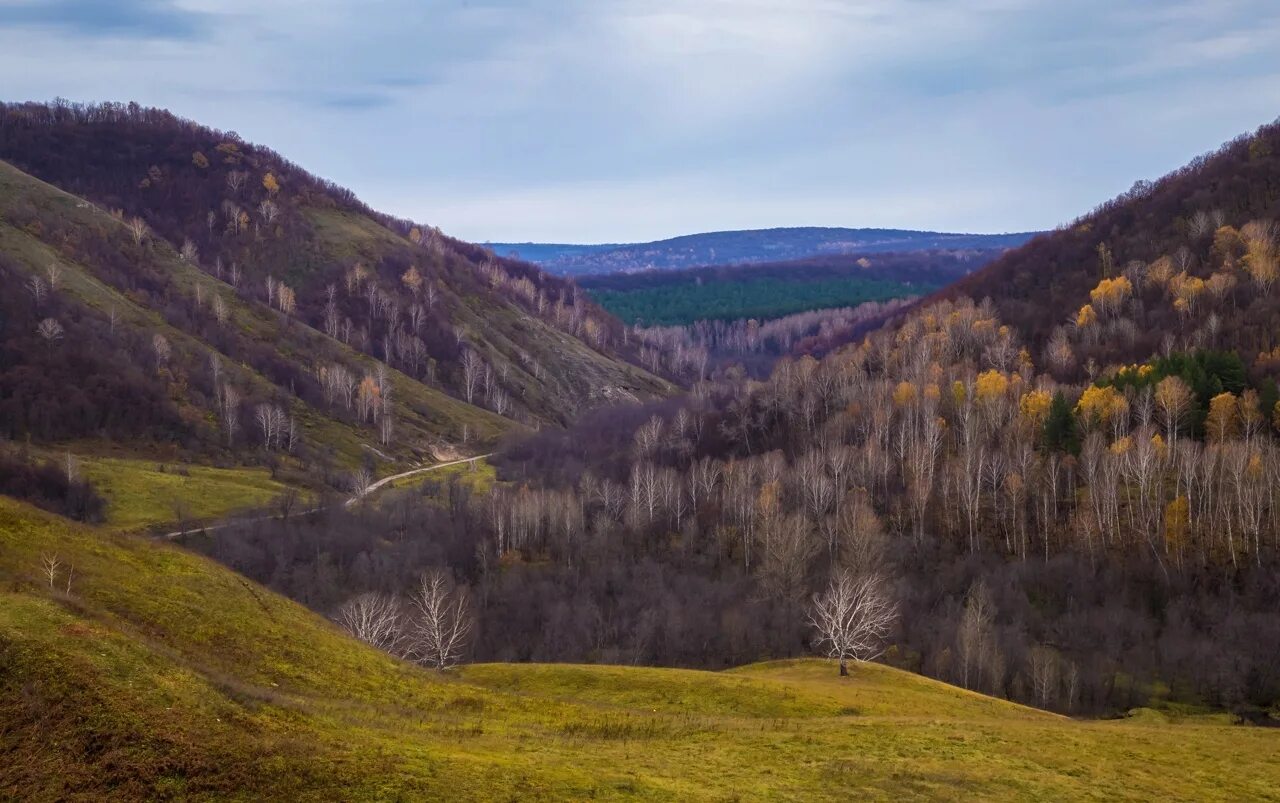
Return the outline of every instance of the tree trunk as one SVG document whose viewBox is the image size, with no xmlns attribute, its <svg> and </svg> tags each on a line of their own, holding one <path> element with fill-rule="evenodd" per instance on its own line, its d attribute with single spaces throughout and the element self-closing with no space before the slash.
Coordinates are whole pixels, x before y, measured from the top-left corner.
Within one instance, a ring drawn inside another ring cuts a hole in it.
<svg viewBox="0 0 1280 803">
<path fill-rule="evenodd" d="M 847 677 L 849 673 L 847 667 L 847 658 L 841 657 L 839 661 L 839 673 L 841 677 Z"/>
</svg>

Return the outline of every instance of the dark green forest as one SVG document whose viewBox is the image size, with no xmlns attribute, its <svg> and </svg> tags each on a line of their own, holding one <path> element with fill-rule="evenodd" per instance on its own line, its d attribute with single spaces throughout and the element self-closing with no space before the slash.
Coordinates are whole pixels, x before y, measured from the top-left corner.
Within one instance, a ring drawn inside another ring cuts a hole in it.
<svg viewBox="0 0 1280 803">
<path fill-rule="evenodd" d="M 936 289 L 933 285 L 856 277 L 792 281 L 780 278 L 763 278 L 746 281 L 724 280 L 690 280 L 685 276 L 679 281 L 632 289 L 588 289 L 595 301 L 628 324 L 642 323 L 646 325 L 685 325 L 700 320 L 772 319 L 808 310 L 852 306 L 869 301 L 880 301 L 928 293 Z"/>
</svg>

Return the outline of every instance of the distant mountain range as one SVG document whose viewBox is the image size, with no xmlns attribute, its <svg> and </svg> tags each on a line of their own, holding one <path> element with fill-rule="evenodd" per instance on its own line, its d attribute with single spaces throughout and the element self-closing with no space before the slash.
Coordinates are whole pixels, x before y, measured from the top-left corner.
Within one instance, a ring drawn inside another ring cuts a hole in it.
<svg viewBox="0 0 1280 803">
<path fill-rule="evenodd" d="M 566 275 L 594 274 L 657 269 L 664 270 L 714 265 L 745 264 L 786 261 L 833 254 L 859 254 L 951 249 L 994 249 L 1019 247 L 1038 233 L 976 234 L 946 233 L 892 229 L 797 227 L 693 234 L 649 243 L 592 245 L 524 243 L 486 243 L 497 255 L 529 261 L 555 273 Z"/>
</svg>

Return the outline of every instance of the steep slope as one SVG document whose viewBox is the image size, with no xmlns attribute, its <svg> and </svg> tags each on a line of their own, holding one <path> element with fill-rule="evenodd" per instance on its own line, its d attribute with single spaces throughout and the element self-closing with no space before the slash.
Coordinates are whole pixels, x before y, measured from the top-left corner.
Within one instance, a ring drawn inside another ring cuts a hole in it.
<svg viewBox="0 0 1280 803">
<path fill-rule="evenodd" d="M 1272 733 L 1207 721 L 1175 725 L 1157 716 L 1116 723 L 1075 722 L 877 666 L 859 667 L 843 681 L 829 664 L 807 661 L 759 665 L 728 673 L 609 667 L 515 665 L 470 667 L 458 678 L 421 671 L 348 639 L 326 621 L 206 560 L 133 537 L 102 534 L 0 498 L 0 796 L 37 800 L 148 799 L 715 799 L 897 799 L 905 792 L 920 798 L 953 799 L 958 787 L 981 799 L 1112 798 L 1274 799 L 1278 782 Z M 42 566 L 45 558 L 58 560 L 52 587 Z"/>
<path fill-rule="evenodd" d="M 1280 300 L 1275 293 L 1276 253 L 1275 221 L 1280 217 L 1280 125 L 1272 124 L 1240 137 L 1155 182 L 1138 182 L 1132 189 L 1067 226 L 1037 238 L 941 292 L 938 297 L 991 298 L 1001 318 L 1026 336 L 1037 350 L 1047 344 L 1057 327 L 1067 330 L 1074 348 L 1073 366 L 1139 361 L 1164 348 L 1167 337 L 1176 349 L 1203 346 L 1239 351 L 1248 364 L 1280 344 Z M 1098 289 L 1103 280 L 1128 282 L 1128 286 L 1110 285 Z M 1093 309 L 1080 315 L 1086 303 Z"/>
<path fill-rule="evenodd" d="M 4 357 L 0 365 L 0 404 L 6 437 L 32 436 L 42 442 L 112 440 L 143 450 L 178 446 L 180 455 L 229 458 L 251 446 L 351 466 L 380 438 L 375 427 L 322 380 L 340 370 L 353 381 L 378 372 L 378 362 L 203 273 L 160 238 L 134 239 L 123 220 L 0 162 L 0 277 L 8 291 L 0 301 L 0 336 Z M 398 460 L 422 459 L 438 444 L 493 440 L 510 426 L 509 422 L 390 369 L 381 381 L 397 438 L 380 449 Z M 283 448 L 289 436 L 282 432 L 274 445 L 255 420 L 260 404 L 283 410 L 285 428 L 294 423 L 293 448 Z M 238 423 L 228 427 L 228 408 Z"/>
<path fill-rule="evenodd" d="M 555 273 L 569 275 L 608 273 L 651 269 L 666 270 L 718 265 L 753 264 L 797 260 L 822 256 L 916 251 L 1011 248 L 1025 243 L 1034 233 L 994 234 L 990 235 L 945 233 L 891 229 L 799 227 L 701 233 L 641 244 L 597 245 L 490 244 L 495 252 L 530 260 Z"/>
<path fill-rule="evenodd" d="M 187 263 L 211 278 L 227 282 L 243 299 L 261 301 L 422 383 L 510 418 L 530 423 L 567 421 L 575 412 L 609 398 L 645 398 L 670 392 L 668 384 L 621 360 L 621 326 L 565 283 L 526 265 L 497 259 L 482 249 L 455 241 L 435 229 L 379 215 L 358 202 L 351 193 L 316 178 L 272 152 L 160 111 L 120 105 L 82 106 L 0 105 L 0 156 L 26 172 L 109 210 L 124 222 L 169 243 Z M 134 281 L 127 266 L 121 266 L 119 286 Z"/>
</svg>

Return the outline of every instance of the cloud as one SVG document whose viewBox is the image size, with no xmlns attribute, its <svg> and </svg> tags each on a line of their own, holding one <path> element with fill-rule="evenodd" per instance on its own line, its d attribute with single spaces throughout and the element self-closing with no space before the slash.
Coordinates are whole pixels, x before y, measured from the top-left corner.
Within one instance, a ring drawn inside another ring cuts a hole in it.
<svg viewBox="0 0 1280 803">
<path fill-rule="evenodd" d="M 9 0 L 0 3 L 0 26 L 54 29 L 76 37 L 93 38 L 112 37 L 150 39 L 191 39 L 203 36 L 205 32 L 205 14 L 185 10 L 163 0 L 117 0 L 107 3 L 96 0 Z"/>
<path fill-rule="evenodd" d="M 321 0 L 159 0 L 0 2 L 0 71 L 14 97 L 133 100 L 156 105 L 260 141 L 393 213 L 414 216 L 473 239 L 641 240 L 706 228 L 812 223 L 982 230 L 1052 227 L 1143 178 L 1153 178 L 1280 111 L 1280 8 L 1268 0 L 813 0 Z"/>
</svg>

